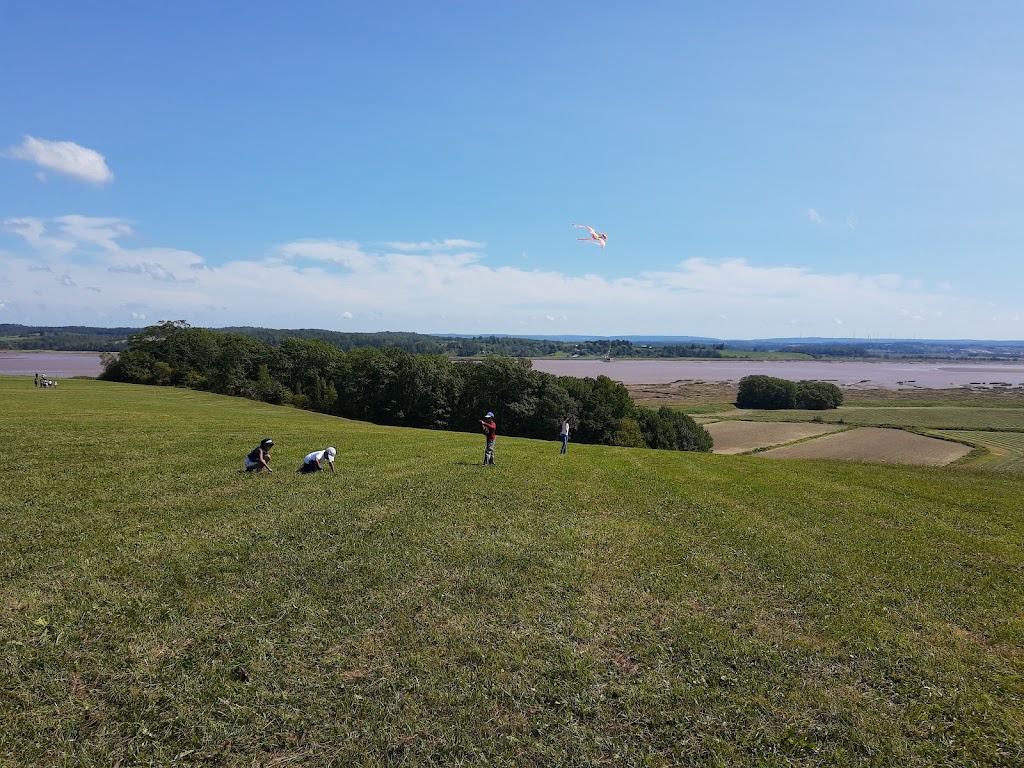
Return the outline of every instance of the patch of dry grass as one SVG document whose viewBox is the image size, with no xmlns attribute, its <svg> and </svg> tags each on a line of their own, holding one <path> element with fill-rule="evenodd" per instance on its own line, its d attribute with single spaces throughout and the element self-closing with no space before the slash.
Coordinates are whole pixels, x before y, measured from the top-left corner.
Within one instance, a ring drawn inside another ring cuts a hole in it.
<svg viewBox="0 0 1024 768">
<path fill-rule="evenodd" d="M 704 423 L 704 427 L 712 436 L 714 443 L 714 454 L 738 454 L 772 446 L 777 446 L 841 430 L 843 426 L 830 424 L 770 422 L 751 422 L 735 420 Z"/>
<path fill-rule="evenodd" d="M 763 457 L 779 459 L 826 459 L 863 461 L 930 466 L 945 466 L 970 453 L 971 448 L 961 443 L 915 434 L 904 430 L 863 427 L 826 435 L 792 445 L 772 449 L 758 454 Z"/>
</svg>

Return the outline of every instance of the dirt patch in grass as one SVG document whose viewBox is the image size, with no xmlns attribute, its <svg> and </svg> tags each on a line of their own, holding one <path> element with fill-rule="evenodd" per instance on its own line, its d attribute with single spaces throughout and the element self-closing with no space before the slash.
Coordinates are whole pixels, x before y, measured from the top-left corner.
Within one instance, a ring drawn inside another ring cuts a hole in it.
<svg viewBox="0 0 1024 768">
<path fill-rule="evenodd" d="M 710 382 L 679 381 L 665 384 L 636 384 L 626 385 L 633 399 L 640 405 L 648 407 L 688 407 L 708 405 L 730 404 L 735 401 L 738 389 L 736 384 L 728 382 Z"/>
<path fill-rule="evenodd" d="M 907 432 L 903 430 L 865 427 L 826 435 L 794 445 L 772 449 L 758 455 L 771 458 L 786 459 L 834 459 L 934 466 L 944 466 L 966 455 L 971 450 L 970 446 Z"/>
<path fill-rule="evenodd" d="M 839 430 L 844 428 L 838 425 L 806 423 L 769 423 L 747 422 L 730 420 L 706 424 L 705 428 L 711 435 L 714 441 L 713 452 L 719 454 L 737 454 L 771 446 L 779 445 L 818 436 Z"/>
</svg>

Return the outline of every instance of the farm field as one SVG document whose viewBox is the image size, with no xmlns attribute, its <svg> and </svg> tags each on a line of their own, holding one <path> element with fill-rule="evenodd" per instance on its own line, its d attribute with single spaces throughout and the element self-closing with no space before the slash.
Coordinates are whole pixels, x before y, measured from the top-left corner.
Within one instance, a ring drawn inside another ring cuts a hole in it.
<svg viewBox="0 0 1024 768">
<path fill-rule="evenodd" d="M 995 432 L 960 430 L 942 430 L 935 433 L 984 447 L 989 451 L 988 455 L 977 458 L 973 463 L 987 470 L 1024 473 L 1024 432 Z"/>
<path fill-rule="evenodd" d="M 819 437 L 813 440 L 771 449 L 757 454 L 762 457 L 777 459 L 822 459 L 881 462 L 897 464 L 913 464 L 933 466 L 944 466 L 970 453 L 971 448 L 960 443 L 919 435 L 902 430 L 867 427 L 861 427 Z"/>
<path fill-rule="evenodd" d="M 1024 408 L 952 406 L 932 406 L 926 407 L 904 406 L 878 407 L 842 406 L 836 409 L 822 411 L 806 410 L 736 410 L 715 414 L 716 418 L 739 418 L 746 420 L 788 422 L 818 422 L 864 426 L 877 426 L 910 427 L 923 429 L 966 430 L 1001 430 L 1024 431 Z"/>
<path fill-rule="evenodd" d="M 729 455 L 743 453 L 758 449 L 818 436 L 842 429 L 842 426 L 809 423 L 751 422 L 729 420 L 702 424 L 713 437 L 715 454 Z"/>
<path fill-rule="evenodd" d="M 1024 408 L 1024 390 L 1020 388 L 976 388 L 961 387 L 952 389 L 865 389 L 843 388 L 845 406 L 871 406 L 882 407 L 905 406 L 943 406 Z M 632 397 L 638 404 L 656 407 L 665 405 L 682 409 L 689 413 L 732 410 L 738 391 L 737 384 L 728 382 L 679 381 L 667 384 L 627 384 Z"/>
<path fill-rule="evenodd" d="M 954 466 L 941 468 L 694 454 L 573 444 L 563 458 L 555 441 L 498 438 L 496 467 L 483 467 L 480 435 L 389 428 L 187 390 L 67 379 L 57 390 L 35 390 L 25 378 L 0 377 L 0 741 L 0 765 L 361 766 L 397 765 L 736 766 L 1018 766 L 1024 763 L 1024 532 L 1020 477 Z M 293 471 L 306 451 L 336 445 L 338 475 L 299 476 Z M 266 435 L 274 437 L 273 474 L 241 473 L 241 457 Z"/>
</svg>

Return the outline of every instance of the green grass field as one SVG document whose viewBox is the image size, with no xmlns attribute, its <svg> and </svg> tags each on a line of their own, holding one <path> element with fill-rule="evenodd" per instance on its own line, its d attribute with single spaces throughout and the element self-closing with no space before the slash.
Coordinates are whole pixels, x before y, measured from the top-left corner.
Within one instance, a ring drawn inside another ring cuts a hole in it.
<svg viewBox="0 0 1024 768">
<path fill-rule="evenodd" d="M 1024 763 L 1024 529 L 1020 477 L 974 471 L 732 457 L 574 445 L 560 458 L 558 443 L 498 438 L 496 467 L 482 467 L 482 436 L 386 428 L 191 391 L 67 379 L 57 390 L 36 390 L 28 378 L 0 378 L 0 765 L 87 766 L 135 765 L 232 766 L 408 765 L 1018 766 Z M 272 476 L 240 473 L 242 456 L 268 434 L 276 440 Z M 337 445 L 339 475 L 296 476 L 302 454 Z"/>
<path fill-rule="evenodd" d="M 860 426 L 878 426 L 907 427 L 924 429 L 1002 431 L 1024 431 L 1024 408 L 953 406 L 930 406 L 926 407 L 908 406 L 875 407 L 871 406 L 843 406 L 837 409 L 821 411 L 807 410 L 769 410 L 724 412 L 719 414 L 720 418 L 740 418 L 744 420 L 800 422 L 821 420 L 825 423 L 842 423 Z"/>
</svg>

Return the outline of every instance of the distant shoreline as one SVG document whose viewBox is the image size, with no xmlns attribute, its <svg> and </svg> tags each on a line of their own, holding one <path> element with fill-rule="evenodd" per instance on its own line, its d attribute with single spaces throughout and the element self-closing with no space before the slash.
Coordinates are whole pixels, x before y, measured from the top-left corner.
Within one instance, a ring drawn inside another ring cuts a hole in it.
<svg viewBox="0 0 1024 768">
<path fill-rule="evenodd" d="M 947 389 L 977 387 L 1024 387 L 1024 363 L 998 363 L 937 361 L 923 362 L 818 360 L 813 361 L 673 359 L 669 360 L 617 359 L 612 361 L 544 358 L 532 359 L 533 369 L 560 376 L 595 377 L 603 375 L 624 384 L 668 384 L 680 382 L 738 382 L 744 375 L 763 374 L 793 380 L 813 379 L 833 382 L 845 389 Z M 57 378 L 78 376 L 97 377 L 103 373 L 99 352 L 58 352 L 43 350 L 1 350 L 0 355 L 0 375 L 32 376 L 37 373 Z"/>
</svg>

